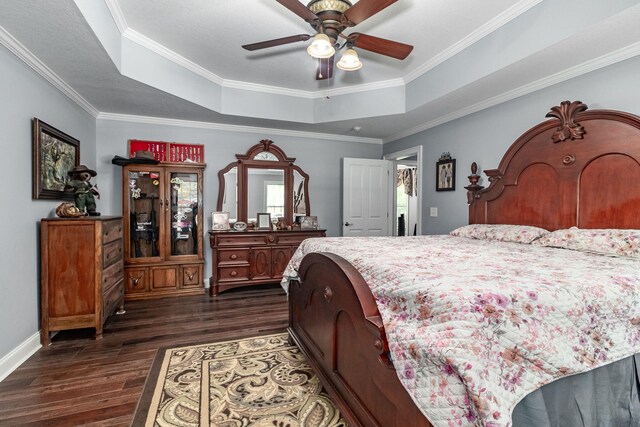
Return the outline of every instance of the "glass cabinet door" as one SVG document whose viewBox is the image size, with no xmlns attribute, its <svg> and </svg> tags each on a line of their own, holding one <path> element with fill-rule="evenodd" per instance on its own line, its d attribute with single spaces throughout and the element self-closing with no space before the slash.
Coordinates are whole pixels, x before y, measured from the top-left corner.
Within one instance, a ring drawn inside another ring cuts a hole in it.
<svg viewBox="0 0 640 427">
<path fill-rule="evenodd" d="M 137 258 L 156 257 L 160 256 L 160 247 L 161 239 L 160 232 L 163 202 L 162 197 L 161 171 L 150 169 L 148 170 L 137 170 L 128 172 L 128 187 L 129 229 L 130 237 L 129 258 Z"/>
<path fill-rule="evenodd" d="M 200 233 L 198 219 L 198 215 L 201 204 L 200 196 L 201 192 L 199 185 L 199 174 L 188 172 L 170 172 L 169 177 L 170 192 L 169 211 L 171 228 L 170 235 L 170 256 L 198 255 L 198 233 Z"/>
</svg>

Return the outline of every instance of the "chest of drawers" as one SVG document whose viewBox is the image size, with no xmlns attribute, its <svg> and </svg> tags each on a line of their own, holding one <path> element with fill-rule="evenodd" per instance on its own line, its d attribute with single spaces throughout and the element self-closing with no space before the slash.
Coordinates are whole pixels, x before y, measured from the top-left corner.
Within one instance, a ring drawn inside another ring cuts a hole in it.
<svg viewBox="0 0 640 427">
<path fill-rule="evenodd" d="M 231 231 L 209 231 L 212 256 L 213 275 L 210 279 L 210 286 L 209 291 L 212 296 L 229 289 L 271 283 L 278 283 L 282 278 L 282 274 L 298 245 L 307 238 L 325 236 L 325 230 L 256 230 L 243 232 Z"/>
<path fill-rule="evenodd" d="M 104 322 L 117 309 L 123 310 L 124 290 L 123 284 L 124 270 L 122 238 L 123 234 L 122 217 L 90 217 L 73 219 L 43 219 L 40 224 L 41 236 L 41 342 L 43 346 L 49 345 L 50 331 L 84 328 L 95 328 L 96 339 L 101 339 Z"/>
</svg>

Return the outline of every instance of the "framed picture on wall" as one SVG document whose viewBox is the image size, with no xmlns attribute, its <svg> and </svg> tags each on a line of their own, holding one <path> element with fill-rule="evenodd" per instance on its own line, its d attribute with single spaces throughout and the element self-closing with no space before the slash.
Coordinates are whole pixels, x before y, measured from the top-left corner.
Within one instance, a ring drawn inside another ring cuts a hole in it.
<svg viewBox="0 0 640 427">
<path fill-rule="evenodd" d="M 449 157 L 441 157 L 438 161 L 436 165 L 436 191 L 455 191 L 455 179 L 456 173 L 455 168 L 456 164 L 456 160 Z"/>
<path fill-rule="evenodd" d="M 36 118 L 32 119 L 32 199 L 49 199 L 74 200 L 74 193 L 63 191 L 68 180 L 68 172 L 80 164 L 80 141 L 72 137 Z"/>
</svg>

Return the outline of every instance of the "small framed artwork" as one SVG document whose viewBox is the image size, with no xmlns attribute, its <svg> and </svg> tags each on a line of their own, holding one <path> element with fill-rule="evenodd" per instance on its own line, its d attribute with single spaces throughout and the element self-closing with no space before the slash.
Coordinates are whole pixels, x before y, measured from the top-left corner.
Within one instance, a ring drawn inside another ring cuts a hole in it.
<svg viewBox="0 0 640 427">
<path fill-rule="evenodd" d="M 72 137 L 36 118 L 32 122 L 32 199 L 49 199 L 74 200 L 74 193 L 63 191 L 68 180 L 68 172 L 80 164 L 80 141 Z"/>
<path fill-rule="evenodd" d="M 302 218 L 301 225 L 301 229 L 317 229 L 318 227 L 317 216 L 305 216 Z"/>
<path fill-rule="evenodd" d="M 271 214 L 269 213 L 257 213 L 257 221 L 256 228 L 258 229 L 262 229 L 262 230 L 266 229 L 268 230 L 272 228 L 271 218 Z"/>
<path fill-rule="evenodd" d="M 212 230 L 227 230 L 230 228 L 229 221 L 229 212 L 213 212 L 212 217 Z"/>
<path fill-rule="evenodd" d="M 436 191 L 455 191 L 455 178 L 456 174 L 455 170 L 456 160 L 450 158 L 440 158 L 437 163 L 436 174 Z"/>
</svg>

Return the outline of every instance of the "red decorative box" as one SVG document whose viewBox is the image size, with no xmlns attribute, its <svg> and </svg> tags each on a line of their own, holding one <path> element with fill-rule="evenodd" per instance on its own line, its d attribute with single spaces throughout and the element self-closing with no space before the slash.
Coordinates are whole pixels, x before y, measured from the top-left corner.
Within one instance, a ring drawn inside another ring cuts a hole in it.
<svg viewBox="0 0 640 427">
<path fill-rule="evenodd" d="M 204 163 L 204 145 L 193 144 L 169 143 L 169 161 L 174 162 L 180 162 L 191 161 L 199 163 Z"/>
<path fill-rule="evenodd" d="M 156 160 L 163 162 L 189 162 L 204 163 L 204 146 L 201 144 L 188 144 L 169 142 L 138 140 L 129 140 L 129 158 L 134 157 L 134 153 L 139 150 L 152 152 Z"/>
</svg>

